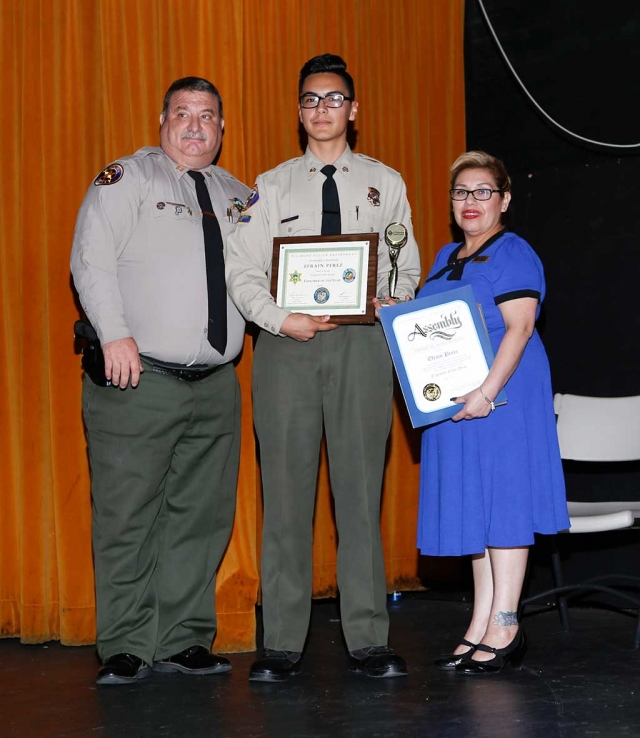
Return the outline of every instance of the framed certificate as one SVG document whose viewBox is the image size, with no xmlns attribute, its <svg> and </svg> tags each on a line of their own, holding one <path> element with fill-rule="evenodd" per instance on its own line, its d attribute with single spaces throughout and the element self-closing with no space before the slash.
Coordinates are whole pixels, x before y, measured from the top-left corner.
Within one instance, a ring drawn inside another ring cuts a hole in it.
<svg viewBox="0 0 640 738">
<path fill-rule="evenodd" d="M 450 418 L 460 410 L 460 405 L 452 402 L 451 398 L 458 397 L 480 386 L 486 377 L 494 358 L 488 334 L 471 286 L 460 288 L 389 307 L 381 311 L 381 320 L 413 427 L 425 426 Z M 506 393 L 502 390 L 494 402 L 498 405 L 507 403 Z"/>
<path fill-rule="evenodd" d="M 330 315 L 333 323 L 375 323 L 375 311 L 372 300 L 376 294 L 378 245 L 378 233 L 301 237 L 274 237 L 271 292 L 278 305 L 291 311 L 315 315 Z"/>
</svg>

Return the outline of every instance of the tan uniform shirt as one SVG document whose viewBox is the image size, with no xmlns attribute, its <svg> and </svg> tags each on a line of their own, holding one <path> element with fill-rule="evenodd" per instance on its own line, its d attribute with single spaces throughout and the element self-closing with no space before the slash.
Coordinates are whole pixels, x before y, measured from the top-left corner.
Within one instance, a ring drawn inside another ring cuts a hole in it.
<svg viewBox="0 0 640 738">
<path fill-rule="evenodd" d="M 121 176 L 116 175 L 112 184 L 91 185 L 79 210 L 71 258 L 71 268 L 82 305 L 102 344 L 133 336 L 141 353 L 165 361 L 187 365 L 198 364 L 216 365 L 231 361 L 241 351 L 245 322 L 227 296 L 228 343 L 223 357 L 207 341 L 208 306 L 202 219 L 194 182 L 184 167 L 178 165 L 158 147 L 147 147 L 117 161 L 122 168 Z M 230 199 L 246 200 L 249 189 L 223 169 L 212 165 L 202 170 L 225 244 L 239 214 Z M 120 172 L 114 164 L 111 171 Z"/>
<path fill-rule="evenodd" d="M 289 311 L 277 306 L 270 293 L 271 272 L 274 237 L 320 235 L 322 220 L 322 187 L 326 178 L 320 171 L 324 165 L 308 148 L 305 155 L 288 161 L 258 177 L 256 185 L 258 200 L 254 192 L 251 199 L 254 203 L 247 210 L 228 240 L 226 267 L 228 291 L 245 318 L 274 334 L 278 334 Z M 384 240 L 384 231 L 391 222 L 403 223 L 408 228 L 408 241 L 399 254 L 396 296 L 403 300 L 406 295 L 413 297 L 420 277 L 420 262 L 418 249 L 413 232 L 410 207 L 406 195 L 406 188 L 400 174 L 374 159 L 352 152 L 349 146 L 334 164 L 337 170 L 334 176 L 340 201 L 342 233 L 379 233 L 377 296 L 382 297 L 389 293 L 388 277 L 391 266 L 387 245 Z"/>
</svg>

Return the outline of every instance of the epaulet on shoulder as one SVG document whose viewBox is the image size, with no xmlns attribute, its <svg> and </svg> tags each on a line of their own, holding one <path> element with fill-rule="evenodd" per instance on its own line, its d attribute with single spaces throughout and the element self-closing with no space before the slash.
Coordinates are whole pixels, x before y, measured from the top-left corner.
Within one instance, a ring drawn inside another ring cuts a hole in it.
<svg viewBox="0 0 640 738">
<path fill-rule="evenodd" d="M 397 171 L 382 162 L 364 154 L 354 152 L 354 156 L 369 163 L 373 164 L 378 165 L 383 168 L 389 172 L 399 176 L 402 175 Z"/>
<path fill-rule="evenodd" d="M 217 174 L 228 179 L 233 179 L 231 180 L 237 181 L 237 178 L 228 171 L 225 169 L 219 166 L 215 165 L 215 169 L 216 173 Z"/>
<path fill-rule="evenodd" d="M 138 159 L 143 159 L 150 156 L 158 156 L 164 153 L 160 147 L 149 146 L 138 149 L 134 154 L 123 158 L 121 161 L 134 161 Z"/>
<path fill-rule="evenodd" d="M 293 158 L 281 163 L 275 167 L 268 171 L 264 172 L 262 176 L 265 176 L 279 172 L 292 166 L 299 162 L 303 157 L 295 157 Z"/>
<path fill-rule="evenodd" d="M 163 153 L 161 148 L 148 146 L 139 149 L 132 154 L 112 160 L 111 164 L 119 163 L 125 167 L 138 164 L 142 160 L 148 157 L 162 155 Z"/>
</svg>

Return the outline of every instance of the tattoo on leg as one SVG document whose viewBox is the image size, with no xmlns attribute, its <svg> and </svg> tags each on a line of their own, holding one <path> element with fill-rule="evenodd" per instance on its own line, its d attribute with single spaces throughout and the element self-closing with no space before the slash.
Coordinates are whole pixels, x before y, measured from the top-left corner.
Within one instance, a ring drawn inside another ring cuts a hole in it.
<svg viewBox="0 0 640 738">
<path fill-rule="evenodd" d="M 499 626 L 512 626 L 518 624 L 517 616 L 517 612 L 506 612 L 500 611 L 495 615 L 493 620 L 493 624 Z"/>
</svg>

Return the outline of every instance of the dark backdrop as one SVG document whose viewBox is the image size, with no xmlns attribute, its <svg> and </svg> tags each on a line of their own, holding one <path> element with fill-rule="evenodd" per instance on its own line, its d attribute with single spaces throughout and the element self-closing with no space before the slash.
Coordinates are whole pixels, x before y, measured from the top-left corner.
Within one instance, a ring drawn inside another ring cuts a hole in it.
<svg viewBox="0 0 640 738">
<path fill-rule="evenodd" d="M 639 365 L 638 252 L 640 245 L 640 195 L 636 195 L 640 160 L 640 149 L 610 149 L 579 141 L 547 122 L 524 94 L 495 45 L 476 0 L 466 0 L 465 65 L 468 149 L 482 148 L 504 160 L 514 181 L 510 226 L 531 243 L 544 262 L 548 291 L 539 328 L 551 360 L 555 391 L 604 396 L 640 394 Z M 561 125 L 589 139 L 618 143 L 640 143 L 640 127 L 637 113 L 640 24 L 640 3 L 614 1 L 601 5 L 598 13 L 589 12 L 590 4 L 563 0 L 515 3 L 511 0 L 485 0 L 484 6 L 511 63 L 537 102 Z"/>
<path fill-rule="evenodd" d="M 467 0 L 465 23 L 465 76 L 468 149 L 482 149 L 503 159 L 514 181 L 510 227 L 530 242 L 544 263 L 548 292 L 538 327 L 550 357 L 554 391 L 601 396 L 640 394 L 639 284 L 638 277 L 640 238 L 640 149 L 612 149 L 579 141 L 546 121 L 520 88 L 496 46 L 476 0 Z M 621 144 L 640 143 L 640 127 L 636 110 L 640 89 L 640 3 L 616 0 L 596 5 L 568 0 L 539 0 L 535 3 L 519 3 L 512 0 L 485 0 L 484 6 L 508 58 L 534 98 L 558 123 L 586 138 Z M 637 572 L 640 560 L 640 536 L 636 530 L 618 534 L 561 536 L 567 576 L 574 577 L 610 570 Z M 571 499 L 640 499 L 640 465 L 626 464 L 602 474 L 589 465 L 573 465 L 565 469 Z M 544 558 L 538 550 L 531 585 L 534 590 L 548 581 Z"/>
</svg>

